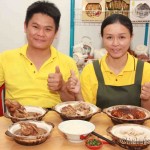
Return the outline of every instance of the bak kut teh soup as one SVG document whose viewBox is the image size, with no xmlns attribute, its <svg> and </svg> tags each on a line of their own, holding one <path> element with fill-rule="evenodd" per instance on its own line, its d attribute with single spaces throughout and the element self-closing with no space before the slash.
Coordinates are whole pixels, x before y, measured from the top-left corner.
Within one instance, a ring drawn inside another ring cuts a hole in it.
<svg viewBox="0 0 150 150">
<path fill-rule="evenodd" d="M 19 129 L 14 132 L 15 135 L 24 136 L 36 136 L 45 134 L 48 132 L 44 129 L 39 127 L 38 128 L 36 124 L 32 123 L 22 123 L 24 122 L 20 123 L 21 128 Z"/>
<path fill-rule="evenodd" d="M 37 134 L 33 134 L 32 136 L 36 136 L 46 134 L 47 133 L 45 129 L 39 128 L 38 129 L 38 133 Z M 15 135 L 23 136 L 27 136 L 29 135 L 24 135 L 21 130 L 22 129 L 19 129 L 14 132 Z"/>
</svg>

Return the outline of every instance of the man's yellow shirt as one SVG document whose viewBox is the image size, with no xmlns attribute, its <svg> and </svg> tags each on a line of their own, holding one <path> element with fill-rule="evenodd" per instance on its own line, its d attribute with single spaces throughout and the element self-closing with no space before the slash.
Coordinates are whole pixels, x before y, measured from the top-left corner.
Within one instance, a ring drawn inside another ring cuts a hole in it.
<svg viewBox="0 0 150 150">
<path fill-rule="evenodd" d="M 43 64 L 39 70 L 37 70 L 34 64 L 27 58 L 26 54 L 27 46 L 29 45 L 25 45 L 22 47 L 17 49 L 5 51 L 0 54 L 0 86 L 5 83 L 6 91 L 5 97 L 6 99 L 15 100 L 19 102 L 23 105 L 42 106 L 40 107 L 50 108 L 55 105 L 61 102 L 60 96 L 57 92 L 53 92 L 48 89 L 47 81 L 49 72 L 50 73 L 55 73 L 55 67 L 58 65 L 65 81 L 67 81 L 70 76 L 70 70 L 74 70 L 76 75 L 78 76 L 78 69 L 77 69 L 75 61 L 70 57 L 58 51 L 53 47 L 51 45 L 50 49 L 51 53 L 51 57 Z"/>
</svg>

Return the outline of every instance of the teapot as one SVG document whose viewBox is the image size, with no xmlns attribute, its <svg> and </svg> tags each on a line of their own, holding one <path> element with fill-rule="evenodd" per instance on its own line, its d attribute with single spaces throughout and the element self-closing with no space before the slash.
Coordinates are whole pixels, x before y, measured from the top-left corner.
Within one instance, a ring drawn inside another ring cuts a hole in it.
<svg viewBox="0 0 150 150">
<path fill-rule="evenodd" d="M 148 56 L 148 46 L 146 46 L 142 44 L 138 45 L 137 45 L 134 51 L 137 56 L 143 54 L 147 56 Z"/>
<path fill-rule="evenodd" d="M 82 47 L 84 50 L 85 54 L 90 55 L 88 56 L 93 56 L 94 47 L 93 49 L 91 38 L 87 36 L 83 36 L 81 40 L 82 46 Z"/>
<path fill-rule="evenodd" d="M 85 58 L 87 58 L 89 56 L 85 54 L 84 56 L 82 53 L 78 52 L 75 53 L 73 53 L 73 57 L 76 62 L 77 66 L 81 66 L 85 64 Z"/>
</svg>

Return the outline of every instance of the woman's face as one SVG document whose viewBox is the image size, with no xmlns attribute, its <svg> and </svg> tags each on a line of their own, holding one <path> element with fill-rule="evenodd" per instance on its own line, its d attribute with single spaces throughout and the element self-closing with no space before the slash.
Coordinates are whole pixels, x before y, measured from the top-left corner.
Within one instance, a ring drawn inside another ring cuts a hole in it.
<svg viewBox="0 0 150 150">
<path fill-rule="evenodd" d="M 103 39 L 102 37 L 104 46 L 105 47 L 108 53 L 108 55 L 114 59 L 116 59 L 120 58 L 125 55 L 128 50 L 129 49 L 132 38 L 132 36 L 130 34 L 129 30 L 123 25 L 118 22 L 117 23 L 111 24 L 106 26 L 103 31 Z"/>
</svg>

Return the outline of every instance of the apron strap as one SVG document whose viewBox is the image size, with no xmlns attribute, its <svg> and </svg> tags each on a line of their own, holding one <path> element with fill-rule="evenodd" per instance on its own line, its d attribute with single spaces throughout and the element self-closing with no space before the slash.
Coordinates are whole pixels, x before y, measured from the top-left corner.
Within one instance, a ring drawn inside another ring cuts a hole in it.
<svg viewBox="0 0 150 150">
<path fill-rule="evenodd" d="M 104 80 L 100 67 L 99 60 L 95 60 L 93 63 L 94 70 L 97 77 L 98 83 L 103 83 L 104 85 Z"/>
<path fill-rule="evenodd" d="M 142 85 L 141 84 L 143 72 L 144 62 L 140 60 L 138 60 L 137 63 L 135 77 L 135 82 L 134 83 Z"/>
</svg>

